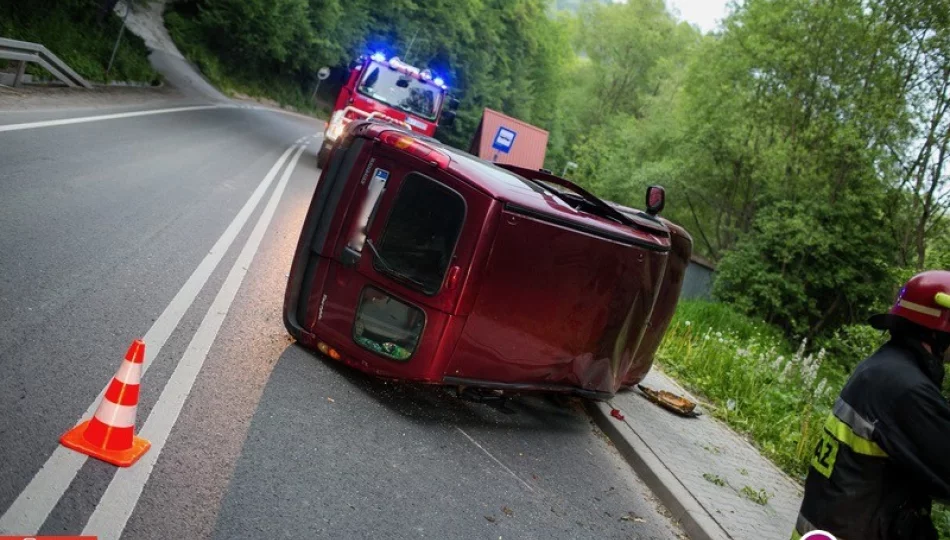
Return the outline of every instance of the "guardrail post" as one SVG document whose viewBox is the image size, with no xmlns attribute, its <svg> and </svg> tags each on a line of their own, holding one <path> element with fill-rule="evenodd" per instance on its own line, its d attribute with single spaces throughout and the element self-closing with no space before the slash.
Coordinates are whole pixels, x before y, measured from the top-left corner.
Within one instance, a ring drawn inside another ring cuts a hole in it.
<svg viewBox="0 0 950 540">
<path fill-rule="evenodd" d="M 15 87 L 19 86 L 25 72 L 27 61 L 21 60 L 17 62 L 16 74 L 15 72 L 13 83 L 12 86 Z"/>
</svg>

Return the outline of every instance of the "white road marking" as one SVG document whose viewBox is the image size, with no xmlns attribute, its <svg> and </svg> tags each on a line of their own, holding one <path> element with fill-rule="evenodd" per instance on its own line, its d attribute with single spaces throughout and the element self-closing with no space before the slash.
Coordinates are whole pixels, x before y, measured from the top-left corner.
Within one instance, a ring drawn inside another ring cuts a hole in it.
<svg viewBox="0 0 950 540">
<path fill-rule="evenodd" d="M 152 443 L 152 447 L 135 466 L 118 470 L 85 527 L 82 535 L 95 535 L 102 540 L 118 540 L 135 508 L 155 465 L 223 323 L 272 219 L 283 192 L 305 146 L 301 145 L 289 163 L 243 248 L 190 343 L 175 369 L 139 434 Z"/>
<path fill-rule="evenodd" d="M 294 147 L 290 146 L 273 166 L 209 252 L 144 336 L 146 351 L 142 368 L 143 375 L 177 326 L 261 200 Z M 88 457 L 58 445 L 53 453 L 17 498 L 0 518 L 0 533 L 21 534 L 35 534 L 39 530 Z M 79 420 L 93 416 L 108 386 L 106 385 Z"/>
<path fill-rule="evenodd" d="M 458 431 L 496 463 L 513 477 L 526 487 L 529 491 L 534 492 L 534 488 L 522 479 L 493 455 L 473 438 L 460 428 L 456 427 Z"/>
<path fill-rule="evenodd" d="M 151 110 L 138 111 L 83 117 L 61 119 L 14 124 L 0 125 L 0 132 L 13 131 L 66 125 L 118 119 L 163 114 L 178 112 L 191 111 L 230 107 L 219 105 L 204 105 L 202 106 L 193 106 Z"/>
</svg>

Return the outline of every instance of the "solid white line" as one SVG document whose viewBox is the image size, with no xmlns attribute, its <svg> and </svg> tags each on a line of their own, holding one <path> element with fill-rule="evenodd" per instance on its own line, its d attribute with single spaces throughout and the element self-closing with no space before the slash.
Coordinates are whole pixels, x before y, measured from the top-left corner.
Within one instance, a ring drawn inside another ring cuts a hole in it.
<svg viewBox="0 0 950 540">
<path fill-rule="evenodd" d="M 255 209 L 294 147 L 290 146 L 270 170 L 218 240 L 145 335 L 146 350 L 142 370 L 143 375 L 148 368 L 195 299 Z M 21 534 L 36 534 L 87 459 L 84 455 L 57 445 L 53 453 L 17 498 L 0 518 L 0 533 Z M 103 389 L 81 417 L 80 421 L 93 415 L 108 386 Z"/>
<path fill-rule="evenodd" d="M 515 473 L 494 456 L 486 449 L 459 427 L 456 427 L 457 430 L 503 469 L 516 479 L 530 491 L 534 493 L 534 488 L 523 480 Z"/>
<path fill-rule="evenodd" d="M 220 105 L 204 105 L 202 106 L 194 106 L 152 110 L 138 111 L 84 117 L 61 119 L 14 124 L 0 125 L 0 132 L 13 131 L 65 125 L 93 122 L 125 118 L 190 111 L 228 107 Z"/>
<path fill-rule="evenodd" d="M 145 423 L 140 435 L 151 442 L 151 448 L 135 466 L 118 470 L 85 527 L 82 535 L 96 535 L 101 540 L 118 540 L 134 510 L 155 465 L 223 323 L 272 219 L 280 199 L 299 158 L 305 147 L 300 146 L 287 167 L 227 277 Z"/>
</svg>

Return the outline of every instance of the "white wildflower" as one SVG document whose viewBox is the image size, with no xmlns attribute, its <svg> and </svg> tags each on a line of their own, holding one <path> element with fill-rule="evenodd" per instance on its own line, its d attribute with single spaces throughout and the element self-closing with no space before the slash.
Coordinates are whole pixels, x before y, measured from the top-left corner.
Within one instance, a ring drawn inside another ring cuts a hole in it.
<svg viewBox="0 0 950 540">
<path fill-rule="evenodd" d="M 795 364 L 794 359 L 786 363 L 783 371 L 780 376 L 780 380 L 785 380 L 790 377 Z"/>
<path fill-rule="evenodd" d="M 776 359 L 772 362 L 771 367 L 773 371 L 779 371 L 783 366 L 785 362 L 784 356 L 780 355 L 775 358 Z"/>
<path fill-rule="evenodd" d="M 808 340 L 804 338 L 801 343 L 799 348 L 794 357 L 794 361 L 797 363 L 801 363 L 804 358 Z"/>
<path fill-rule="evenodd" d="M 811 354 L 804 358 L 801 367 L 801 375 L 804 382 L 809 386 L 814 383 L 824 354 L 822 349 L 817 355 Z"/>
<path fill-rule="evenodd" d="M 691 326 L 691 321 L 688 320 L 684 322 L 684 326 L 688 327 Z"/>
</svg>

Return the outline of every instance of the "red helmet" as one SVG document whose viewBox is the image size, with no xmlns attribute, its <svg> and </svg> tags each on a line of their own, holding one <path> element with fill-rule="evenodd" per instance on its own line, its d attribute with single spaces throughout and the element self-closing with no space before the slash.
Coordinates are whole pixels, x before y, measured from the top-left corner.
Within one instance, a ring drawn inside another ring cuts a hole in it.
<svg viewBox="0 0 950 540">
<path fill-rule="evenodd" d="M 901 317 L 923 327 L 940 332 L 950 333 L 950 271 L 935 270 L 921 273 L 911 278 L 900 291 L 896 301 L 887 314 L 880 314 L 872 316 L 869 322 L 874 327 L 880 329 L 889 329 L 894 317 Z"/>
</svg>

